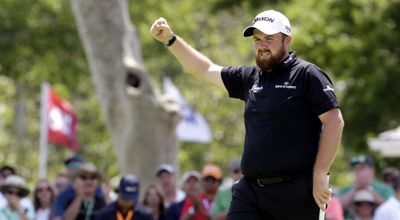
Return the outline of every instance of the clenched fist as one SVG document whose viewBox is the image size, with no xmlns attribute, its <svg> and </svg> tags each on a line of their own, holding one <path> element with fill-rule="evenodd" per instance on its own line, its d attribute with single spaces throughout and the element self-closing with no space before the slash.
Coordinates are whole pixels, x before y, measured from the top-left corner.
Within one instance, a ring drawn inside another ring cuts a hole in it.
<svg viewBox="0 0 400 220">
<path fill-rule="evenodd" d="M 168 41 L 173 35 L 173 33 L 170 28 L 165 19 L 162 17 L 155 21 L 150 30 L 151 35 L 156 39 L 159 41 L 163 43 Z"/>
</svg>

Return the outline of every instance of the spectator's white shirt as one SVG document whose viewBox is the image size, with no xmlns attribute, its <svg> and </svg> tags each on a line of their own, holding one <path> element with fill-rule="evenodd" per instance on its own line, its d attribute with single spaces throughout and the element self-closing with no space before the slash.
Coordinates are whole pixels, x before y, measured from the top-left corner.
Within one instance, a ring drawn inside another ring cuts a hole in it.
<svg viewBox="0 0 400 220">
<path fill-rule="evenodd" d="M 186 197 L 186 193 L 180 189 L 178 189 L 180 188 L 176 189 L 176 196 L 174 202 L 174 203 L 178 203 L 184 200 L 185 200 Z M 167 209 L 171 206 L 171 205 L 172 204 L 167 201 L 166 200 L 164 204 Z"/>
<path fill-rule="evenodd" d="M 36 213 L 35 220 L 49 220 L 51 208 L 49 208 L 43 209 L 39 208 Z"/>
<path fill-rule="evenodd" d="M 33 208 L 33 206 L 32 202 L 27 198 L 25 197 L 20 199 L 20 206 L 25 209 L 32 208 Z M 0 209 L 1 209 L 7 205 L 8 204 L 7 200 L 4 195 L 0 192 Z"/>
<path fill-rule="evenodd" d="M 391 196 L 387 201 L 382 204 L 376 209 L 373 220 L 400 220 L 400 202 L 395 196 Z"/>
</svg>

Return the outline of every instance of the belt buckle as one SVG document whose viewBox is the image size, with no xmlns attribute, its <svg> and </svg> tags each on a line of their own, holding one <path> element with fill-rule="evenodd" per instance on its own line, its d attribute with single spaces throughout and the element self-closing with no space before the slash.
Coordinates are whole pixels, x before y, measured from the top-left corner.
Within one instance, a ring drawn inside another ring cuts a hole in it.
<svg viewBox="0 0 400 220">
<path fill-rule="evenodd" d="M 258 185 L 262 187 L 265 187 L 265 185 L 261 184 L 259 179 L 257 179 Z"/>
</svg>

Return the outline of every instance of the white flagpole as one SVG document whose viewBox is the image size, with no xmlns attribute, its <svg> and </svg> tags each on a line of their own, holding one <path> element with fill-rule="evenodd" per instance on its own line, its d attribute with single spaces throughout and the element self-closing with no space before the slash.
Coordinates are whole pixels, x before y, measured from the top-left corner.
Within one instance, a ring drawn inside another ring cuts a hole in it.
<svg viewBox="0 0 400 220">
<path fill-rule="evenodd" d="M 47 167 L 48 135 L 48 103 L 49 85 L 46 81 L 41 84 L 41 112 L 40 119 L 41 117 L 40 132 L 40 139 L 39 170 L 39 178 L 41 179 L 45 179 L 47 175 Z"/>
</svg>

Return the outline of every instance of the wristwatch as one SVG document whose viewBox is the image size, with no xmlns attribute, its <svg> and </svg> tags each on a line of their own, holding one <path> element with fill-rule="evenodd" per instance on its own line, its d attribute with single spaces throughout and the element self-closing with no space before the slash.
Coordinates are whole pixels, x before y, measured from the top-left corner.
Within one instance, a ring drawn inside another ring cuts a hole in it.
<svg viewBox="0 0 400 220">
<path fill-rule="evenodd" d="M 374 191 L 374 189 L 372 185 L 368 186 L 366 189 L 369 191 Z"/>
<path fill-rule="evenodd" d="M 195 213 L 194 207 L 192 205 L 190 208 L 189 206 L 188 212 L 190 215 L 194 215 Z"/>
</svg>

